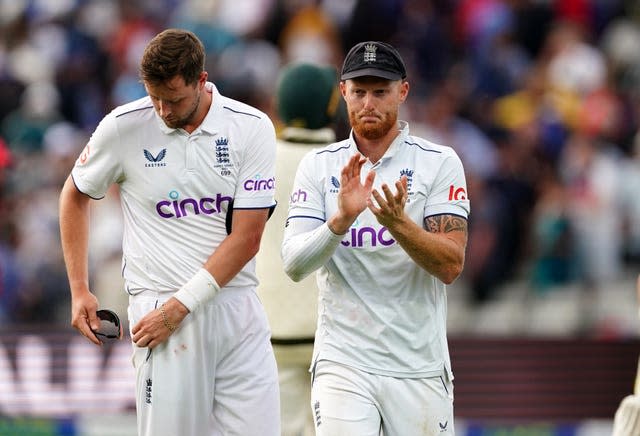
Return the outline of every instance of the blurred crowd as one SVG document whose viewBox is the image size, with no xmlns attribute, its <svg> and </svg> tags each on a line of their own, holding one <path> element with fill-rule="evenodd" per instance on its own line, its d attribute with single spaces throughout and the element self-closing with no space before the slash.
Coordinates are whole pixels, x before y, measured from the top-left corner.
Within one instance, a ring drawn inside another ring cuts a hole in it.
<svg viewBox="0 0 640 436">
<path fill-rule="evenodd" d="M 273 100 L 279 69 L 287 63 L 302 61 L 340 66 L 345 52 L 359 40 L 384 40 L 396 46 L 406 60 L 411 91 L 400 117 L 408 121 L 412 133 L 455 148 L 464 163 L 472 207 L 465 272 L 455 286 L 457 303 L 471 314 L 502 299 L 516 282 L 523 302 L 578 289 L 579 299 L 607 305 L 607 287 L 637 273 L 640 262 L 640 203 L 634 198 L 640 183 L 640 5 L 637 0 L 17 0 L 0 0 L 0 317 L 0 326 L 10 323 L 68 323 L 70 298 L 59 241 L 57 205 L 59 190 L 86 141 L 104 114 L 115 106 L 145 95 L 138 77 L 138 63 L 145 44 L 160 30 L 172 26 L 193 30 L 205 44 L 209 76 L 222 93 L 263 109 L 279 125 Z M 95 205 L 90 251 L 92 286 L 103 306 L 125 311 L 126 299 L 120 283 L 121 218 L 116 190 Z M 593 333 L 593 326 L 585 325 L 589 310 L 580 305 L 580 332 Z M 335 125 L 340 139 L 348 133 L 345 119 Z M 635 306 L 633 284 L 626 291 Z"/>
</svg>

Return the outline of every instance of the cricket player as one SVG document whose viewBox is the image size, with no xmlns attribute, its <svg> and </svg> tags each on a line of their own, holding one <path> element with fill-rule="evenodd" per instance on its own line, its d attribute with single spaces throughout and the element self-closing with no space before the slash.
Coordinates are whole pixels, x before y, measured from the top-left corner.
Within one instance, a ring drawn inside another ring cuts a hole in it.
<svg viewBox="0 0 640 436">
<path fill-rule="evenodd" d="M 90 199 L 101 199 L 112 183 L 119 186 L 124 223 L 122 271 L 129 300 L 128 312 L 134 349 L 133 362 L 137 375 L 136 398 L 139 436 L 280 435 L 277 371 L 266 316 L 257 296 L 254 259 L 270 209 L 274 208 L 275 128 L 262 111 L 222 96 L 204 72 L 205 48 L 192 32 L 169 28 L 153 38 L 144 51 L 139 73 L 149 96 L 113 109 L 100 123 L 76 163 L 60 194 L 60 222 L 62 243 L 72 296 L 72 325 L 94 343 L 101 344 L 93 332 L 99 327 L 96 312 L 100 304 L 90 290 L 87 261 L 88 215 Z"/>
<path fill-rule="evenodd" d="M 318 322 L 311 368 L 313 380 L 311 405 L 315 420 L 316 434 L 322 436 L 384 436 L 454 435 L 453 379 L 446 335 L 447 298 L 446 285 L 454 281 L 463 269 L 467 236 L 467 219 L 470 209 L 463 166 L 453 148 L 412 136 L 407 123 L 398 119 L 399 106 L 406 100 L 409 90 L 405 65 L 397 50 L 384 42 L 366 41 L 355 45 L 347 54 L 342 67 L 339 88 L 346 104 L 352 130 L 349 138 L 308 153 L 298 167 L 292 192 L 299 194 L 291 198 L 282 249 L 283 262 L 287 274 L 296 281 L 317 270 L 319 293 Z"/>
<path fill-rule="evenodd" d="M 297 193 L 291 194 L 293 176 L 302 157 L 312 149 L 334 142 L 336 138 L 333 127 L 341 100 L 337 84 L 337 72 L 335 68 L 307 63 L 294 63 L 284 67 L 280 73 L 276 93 L 276 105 L 279 117 L 284 124 L 277 143 L 276 177 L 278 181 L 276 198 L 279 205 L 267 225 L 262 245 L 257 257 L 257 271 L 260 282 L 258 290 L 271 327 L 273 344 L 278 368 L 280 388 L 282 436 L 295 436 L 312 435 L 314 431 L 313 420 L 308 405 L 310 397 L 311 385 L 308 369 L 311 361 L 317 317 L 317 285 L 314 277 L 309 276 L 296 284 L 285 274 L 280 254 L 289 198 L 296 199 Z"/>
</svg>

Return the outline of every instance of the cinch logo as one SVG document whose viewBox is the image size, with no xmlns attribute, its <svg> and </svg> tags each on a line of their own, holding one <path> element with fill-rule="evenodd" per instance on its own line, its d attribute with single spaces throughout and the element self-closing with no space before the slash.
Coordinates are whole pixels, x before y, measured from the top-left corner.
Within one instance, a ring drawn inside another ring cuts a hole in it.
<svg viewBox="0 0 640 436">
<path fill-rule="evenodd" d="M 290 197 L 290 202 L 293 203 L 298 203 L 296 202 L 301 201 L 303 202 L 307 201 L 307 194 L 305 190 L 299 189 L 298 191 L 293 193 Z"/>
<path fill-rule="evenodd" d="M 226 202 L 226 209 L 232 201 L 232 197 L 224 196 L 218 192 L 215 198 L 205 197 L 200 199 L 186 198 L 179 201 L 178 198 L 179 194 L 175 191 L 171 191 L 169 195 L 172 200 L 162 200 L 156 204 L 156 212 L 163 218 L 181 218 L 191 214 L 197 215 L 201 213 L 207 215 L 223 213 L 223 203 Z"/>
<path fill-rule="evenodd" d="M 462 200 L 466 199 L 466 193 L 465 189 L 461 187 L 459 188 L 455 188 L 454 185 L 450 185 L 449 193 L 449 197 L 448 199 L 449 201 L 454 200 Z"/>
<path fill-rule="evenodd" d="M 256 179 L 251 179 L 245 181 L 243 186 L 246 191 L 252 191 L 273 190 L 275 187 L 275 178 L 273 177 L 269 179 L 260 179 L 260 175 L 256 175 Z"/>
<path fill-rule="evenodd" d="M 395 243 L 395 240 L 391 237 L 387 235 L 388 231 L 386 227 L 384 227 L 377 229 L 370 227 L 360 227 L 362 228 L 351 227 L 345 238 L 340 242 L 343 246 L 356 248 L 366 246 L 364 245 L 375 247 L 378 243 L 384 246 L 389 246 Z"/>
<path fill-rule="evenodd" d="M 166 154 L 166 148 L 160 151 L 157 156 L 153 156 L 153 154 L 146 149 L 143 150 L 145 158 L 152 163 L 146 163 L 144 167 L 155 167 L 166 166 L 166 163 L 160 162 L 165 158 Z"/>
</svg>

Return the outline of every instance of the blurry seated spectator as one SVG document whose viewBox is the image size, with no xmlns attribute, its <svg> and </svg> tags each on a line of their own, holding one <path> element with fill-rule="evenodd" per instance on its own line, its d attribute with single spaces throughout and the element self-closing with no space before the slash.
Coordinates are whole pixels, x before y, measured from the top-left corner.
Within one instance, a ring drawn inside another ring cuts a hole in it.
<svg viewBox="0 0 640 436">
<path fill-rule="evenodd" d="M 29 85 L 22 94 L 20 107 L 9 113 L 0 126 L 0 132 L 5 139 L 11 150 L 22 153 L 39 152 L 42 148 L 44 133 L 49 126 L 62 119 L 59 110 L 60 95 L 58 91 L 51 82 L 38 82 Z"/>
</svg>

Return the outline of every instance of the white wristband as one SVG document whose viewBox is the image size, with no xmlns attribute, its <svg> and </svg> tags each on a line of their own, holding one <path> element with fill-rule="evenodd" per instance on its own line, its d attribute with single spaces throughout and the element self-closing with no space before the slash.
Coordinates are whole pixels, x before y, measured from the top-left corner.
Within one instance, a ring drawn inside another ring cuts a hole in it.
<svg viewBox="0 0 640 436">
<path fill-rule="evenodd" d="M 220 287 L 212 275 L 205 269 L 202 268 L 197 271 L 195 275 L 174 294 L 174 297 L 188 308 L 190 312 L 194 312 L 201 305 L 209 301 L 220 291 Z"/>
</svg>

